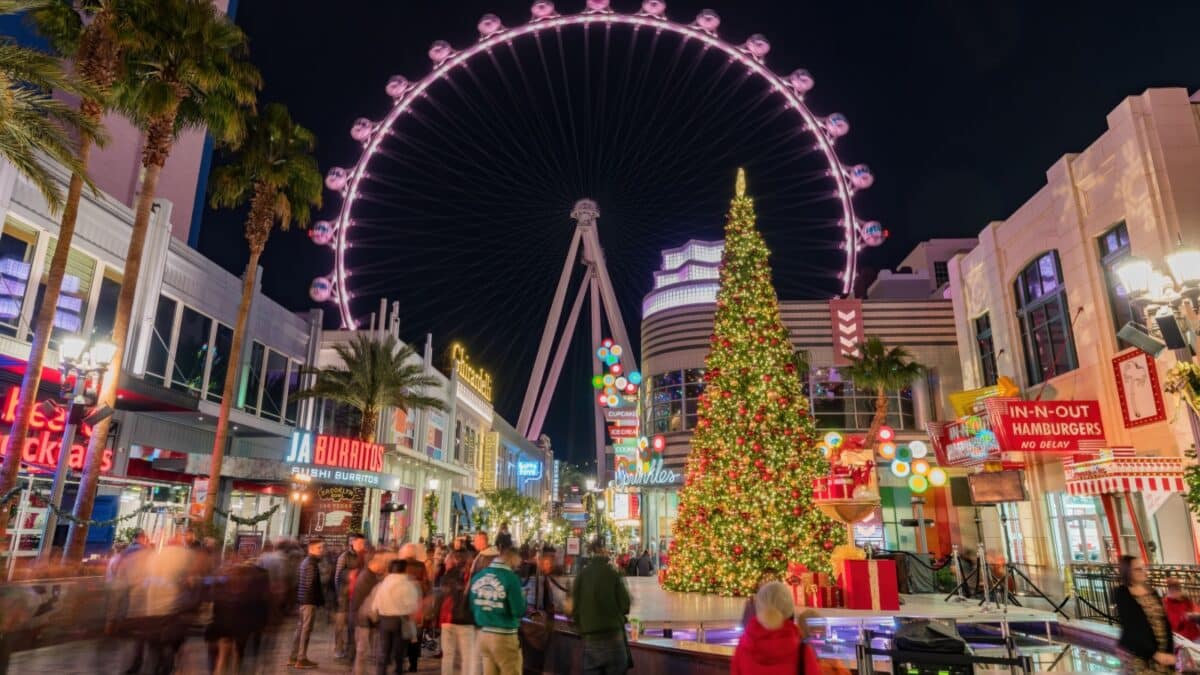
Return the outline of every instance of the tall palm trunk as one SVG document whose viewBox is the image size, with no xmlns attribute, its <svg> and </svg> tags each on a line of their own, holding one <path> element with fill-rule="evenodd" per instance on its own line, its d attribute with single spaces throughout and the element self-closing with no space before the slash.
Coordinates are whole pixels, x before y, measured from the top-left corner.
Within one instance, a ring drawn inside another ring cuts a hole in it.
<svg viewBox="0 0 1200 675">
<path fill-rule="evenodd" d="M 53 328 L 53 323 L 76 224 L 83 185 L 83 175 L 72 174 L 57 241 L 51 260 L 42 304 L 35 319 L 32 346 L 23 377 L 13 423 L 4 450 L 3 464 L 0 468 L 0 494 L 4 494 L 16 484 L 22 453 L 41 382 L 43 365 Z M 85 133 L 80 140 L 78 155 L 81 165 L 87 167 L 93 143 Z M 100 106 L 88 107 L 85 102 L 84 108 L 92 122 L 100 122 Z M 0 507 L 0 535 L 6 531 L 9 509 Z M 69 445 L 64 445 L 58 461 L 67 461 L 70 451 Z"/>
<path fill-rule="evenodd" d="M 135 293 L 141 269 L 146 237 L 156 191 L 162 168 L 171 148 L 176 107 L 167 114 L 153 121 L 148 131 L 143 163 L 146 170 L 138 201 L 123 272 L 123 277 L 114 320 L 112 340 L 116 347 L 112 363 L 100 389 L 97 406 L 115 408 L 117 390 L 127 343 Z M 93 427 L 73 512 L 74 518 L 80 522 L 71 522 L 62 562 L 66 564 L 81 561 L 89 527 L 85 522 L 91 518 L 100 475 L 100 470 L 112 420 L 110 416 Z"/>
<path fill-rule="evenodd" d="M 866 438 L 866 447 L 873 448 L 878 445 L 877 435 L 879 430 L 885 423 L 888 409 L 887 393 L 885 388 L 879 386 L 876 393 L 875 411 L 871 425 Z"/>
<path fill-rule="evenodd" d="M 379 409 L 372 407 L 368 407 L 362 411 L 359 432 L 359 439 L 373 443 L 375 441 L 376 433 L 379 417 Z"/>
<path fill-rule="evenodd" d="M 258 263 L 266 243 L 272 222 L 272 216 L 270 202 L 274 200 L 271 194 L 260 187 L 256 190 L 246 228 L 246 237 L 249 243 L 250 255 L 243 277 L 242 293 L 230 350 L 231 363 L 227 366 L 211 459 L 209 486 L 204 505 L 204 523 L 211 523 L 218 499 L 220 475 L 229 432 L 229 419 L 236 390 L 249 311 L 253 299 Z"/>
</svg>

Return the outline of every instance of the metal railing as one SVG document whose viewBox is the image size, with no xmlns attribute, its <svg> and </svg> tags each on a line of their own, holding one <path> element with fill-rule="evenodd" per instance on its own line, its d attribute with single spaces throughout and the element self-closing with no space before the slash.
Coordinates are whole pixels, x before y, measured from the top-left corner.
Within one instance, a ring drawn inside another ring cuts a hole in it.
<svg viewBox="0 0 1200 675">
<path fill-rule="evenodd" d="M 1074 591 L 1077 618 L 1098 620 L 1112 624 L 1116 623 L 1115 611 L 1112 606 L 1113 591 L 1120 585 L 1118 566 L 1113 564 L 1077 563 L 1071 565 L 1072 587 Z M 1194 601 L 1200 602 L 1200 565 L 1148 565 L 1147 569 L 1149 576 L 1149 585 L 1161 595 L 1166 595 L 1166 582 L 1168 578 L 1179 578 L 1184 594 Z"/>
</svg>

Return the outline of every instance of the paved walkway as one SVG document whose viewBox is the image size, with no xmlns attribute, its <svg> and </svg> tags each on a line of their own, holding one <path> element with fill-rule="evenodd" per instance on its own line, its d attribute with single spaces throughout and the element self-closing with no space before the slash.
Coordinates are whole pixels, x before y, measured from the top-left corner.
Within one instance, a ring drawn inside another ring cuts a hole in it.
<svg viewBox="0 0 1200 675">
<path fill-rule="evenodd" d="M 9 670 L 14 675 L 93 675 L 97 673 L 122 674 L 129 663 L 133 644 L 128 641 L 103 640 L 75 642 L 36 650 L 19 652 L 13 655 Z M 278 673 L 313 673 L 319 675 L 343 675 L 351 671 L 350 665 L 335 663 L 333 655 L 333 626 L 321 617 L 314 628 L 309 647 L 309 659 L 319 663 L 318 669 L 301 671 L 287 668 L 286 664 L 294 626 L 291 622 L 276 628 L 270 636 L 269 642 L 264 648 L 264 659 L 253 672 L 264 675 Z M 176 673 L 183 675 L 205 675 L 209 672 L 206 645 L 201 637 L 193 635 L 188 638 L 178 656 Z M 419 663 L 419 673 L 440 673 L 440 660 L 424 654 Z M 373 667 L 369 672 L 374 675 Z"/>
</svg>

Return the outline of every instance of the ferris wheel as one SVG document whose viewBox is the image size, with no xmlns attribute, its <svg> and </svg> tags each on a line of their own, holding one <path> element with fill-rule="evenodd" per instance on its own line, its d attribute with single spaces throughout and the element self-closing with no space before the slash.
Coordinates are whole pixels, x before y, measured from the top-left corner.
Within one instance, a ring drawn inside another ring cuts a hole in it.
<svg viewBox="0 0 1200 675">
<path fill-rule="evenodd" d="M 670 53 L 661 60 L 681 73 L 698 71 L 707 62 L 721 63 L 721 74 L 729 80 L 715 79 L 710 88 L 716 93 L 746 86 L 746 80 L 754 81 L 774 111 L 772 124 L 786 126 L 785 131 L 809 139 L 800 145 L 816 169 L 797 180 L 810 192 L 833 205 L 819 216 L 823 221 L 819 235 L 828 241 L 831 255 L 814 256 L 827 265 L 837 291 L 846 296 L 853 288 L 860 249 L 881 244 L 888 235 L 879 222 L 860 220 L 855 210 L 854 194 L 871 186 L 875 179 L 867 165 L 844 162 L 837 147 L 850 128 L 847 118 L 839 113 L 816 114 L 805 101 L 814 86 L 814 77 L 802 68 L 781 76 L 765 64 L 772 45 L 764 35 L 754 34 L 737 44 L 720 37 L 721 20 L 714 10 L 702 10 L 691 23 L 678 23 L 666 17 L 666 3 L 661 0 L 645 0 L 634 14 L 614 12 L 608 0 L 588 0 L 579 14 L 561 13 L 551 1 L 539 0 L 532 4 L 528 22 L 510 27 L 494 14 L 484 15 L 477 24 L 478 42 L 459 49 L 440 39 L 427 50 L 432 69 L 420 80 L 393 75 L 384 87 L 393 104 L 379 119 L 357 118 L 349 134 L 363 149 L 354 165 L 329 169 L 324 185 L 342 198 L 335 218 L 315 222 L 308 233 L 315 244 L 333 249 L 333 270 L 312 280 L 309 291 L 313 301 L 335 303 L 343 327 L 356 328 L 354 300 L 376 288 L 365 281 L 371 274 L 387 274 L 387 264 L 372 263 L 370 270 L 355 260 L 355 252 L 382 246 L 365 223 L 383 221 L 380 203 L 396 203 L 396 198 L 371 200 L 373 185 L 394 185 L 396 168 L 385 164 L 420 146 L 402 126 L 408 121 L 435 128 L 444 109 L 438 105 L 438 94 L 463 96 L 463 90 L 480 83 L 480 71 L 491 69 L 521 98 L 521 87 L 508 81 L 525 79 L 525 73 L 505 75 L 505 68 L 521 63 L 520 44 L 535 44 L 543 59 L 555 40 L 560 47 L 582 35 L 584 44 L 603 35 L 606 60 L 611 33 L 620 29 L 631 33 L 636 43 L 639 35 L 650 35 L 650 46 Z M 451 119 L 428 145 L 447 141 L 453 134 L 469 134 L 471 125 Z M 555 91 L 579 98 L 579 82 L 549 85 Z M 575 126 L 573 119 L 555 121 L 564 140 Z M 529 164 L 530 157 L 499 157 L 496 161 Z M 659 44 L 663 36 L 673 36 L 675 51 Z M 541 69 L 549 82 L 553 71 L 543 60 Z M 654 137 L 653 131 L 642 136 L 648 146 Z M 781 141 L 763 147 L 771 149 L 788 145 Z M 658 92 L 659 104 L 672 93 Z M 629 63 L 654 57 L 629 57 Z M 504 169 L 491 174 L 504 179 Z M 482 98 L 474 107 L 487 108 Z M 561 75 L 569 80 L 565 66 Z"/>
</svg>

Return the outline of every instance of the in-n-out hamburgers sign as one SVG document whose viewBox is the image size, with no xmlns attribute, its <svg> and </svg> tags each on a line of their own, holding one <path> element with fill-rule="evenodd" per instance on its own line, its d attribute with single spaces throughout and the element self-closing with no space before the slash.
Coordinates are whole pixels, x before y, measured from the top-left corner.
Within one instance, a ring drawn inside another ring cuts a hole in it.
<svg viewBox="0 0 1200 675">
<path fill-rule="evenodd" d="M 359 486 L 378 487 L 382 484 L 382 475 L 384 460 L 384 445 L 350 438 L 325 435 L 297 429 L 293 432 L 288 454 L 284 460 L 292 466 L 292 474 L 305 474 L 319 481 Z"/>
<path fill-rule="evenodd" d="M 22 463 L 52 470 L 58 465 L 68 407 L 60 406 L 52 416 L 46 416 L 40 406 L 35 406 L 29 424 L 30 435 L 26 439 L 22 448 Z M 87 442 L 93 432 L 89 424 L 79 424 L 77 438 L 83 440 L 72 444 L 67 465 L 73 470 L 82 471 L 87 449 Z M 19 387 L 11 386 L 5 394 L 0 412 L 0 424 L 11 425 L 15 420 L 20 391 Z M 106 448 L 101 459 L 101 472 L 107 472 L 113 467 L 113 454 L 111 448 Z M 0 436 L 0 456 L 3 456 L 8 443 L 9 435 L 7 428 Z"/>
</svg>

